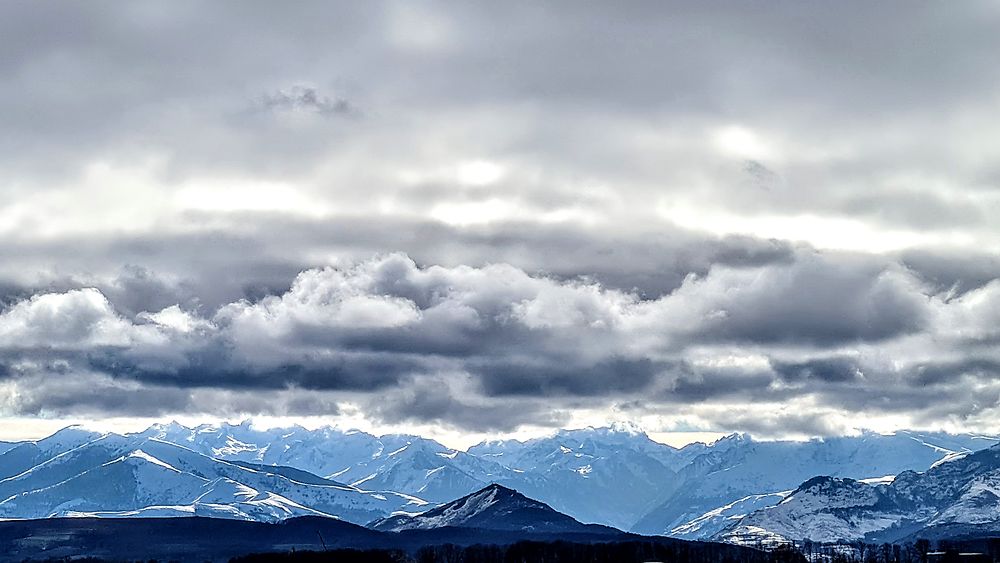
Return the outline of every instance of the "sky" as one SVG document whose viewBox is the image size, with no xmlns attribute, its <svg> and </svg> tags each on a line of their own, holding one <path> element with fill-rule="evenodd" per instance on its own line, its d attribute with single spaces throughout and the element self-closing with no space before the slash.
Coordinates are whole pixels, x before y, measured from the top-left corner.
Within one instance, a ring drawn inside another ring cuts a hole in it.
<svg viewBox="0 0 1000 563">
<path fill-rule="evenodd" d="M 741 430 L 763 438 L 796 438 L 912 428 L 978 432 L 1000 432 L 1000 89 L 1000 6 L 990 2 L 435 2 L 106 2 L 42 2 L 0 4 L 0 438 L 35 437 L 70 420 L 130 429 L 158 420 L 260 419 L 422 433 L 461 443 L 492 435 L 527 435 L 559 428 L 628 421 L 672 443 Z"/>
</svg>

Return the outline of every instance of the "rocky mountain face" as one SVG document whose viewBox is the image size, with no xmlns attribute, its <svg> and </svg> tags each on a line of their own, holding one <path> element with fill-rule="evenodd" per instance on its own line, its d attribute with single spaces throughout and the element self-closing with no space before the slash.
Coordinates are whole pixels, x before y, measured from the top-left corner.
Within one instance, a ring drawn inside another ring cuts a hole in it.
<svg viewBox="0 0 1000 563">
<path fill-rule="evenodd" d="M 971 536 L 1000 532 L 1000 445 L 975 452 L 951 456 L 923 472 L 903 471 L 890 483 L 867 483 L 847 478 L 816 477 L 804 482 L 778 504 L 752 512 L 716 535 L 720 539 L 737 543 L 755 543 L 762 539 L 805 540 L 830 543 L 864 540 L 876 542 L 905 540 L 914 537 L 934 538 Z"/>
<path fill-rule="evenodd" d="M 499 485 L 493 484 L 469 495 L 419 514 L 411 515 L 400 514 L 373 522 L 369 527 L 381 531 L 427 530 L 443 528 L 468 528 L 504 531 L 518 531 L 561 534 L 596 533 L 621 534 L 617 529 L 595 525 L 586 525 L 553 509 L 544 503 L 529 498 L 513 490 Z"/>
<path fill-rule="evenodd" d="M 991 445 L 996 440 L 988 437 L 902 432 L 891 435 L 868 433 L 858 436 L 796 442 L 758 442 L 745 435 L 734 435 L 716 442 L 682 468 L 675 477 L 678 485 L 667 489 L 650 510 L 638 520 L 632 530 L 639 533 L 665 534 L 694 539 L 712 536 L 745 514 L 779 502 L 801 483 L 817 475 L 862 479 L 890 478 L 908 470 L 924 470 L 949 456 L 955 456 Z"/>
</svg>

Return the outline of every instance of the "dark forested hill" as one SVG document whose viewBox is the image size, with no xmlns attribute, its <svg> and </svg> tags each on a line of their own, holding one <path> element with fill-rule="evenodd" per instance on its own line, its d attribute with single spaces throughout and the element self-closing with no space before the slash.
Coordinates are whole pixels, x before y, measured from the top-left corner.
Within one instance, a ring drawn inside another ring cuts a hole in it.
<svg viewBox="0 0 1000 563">
<path fill-rule="evenodd" d="M 782 553 L 766 553 L 749 548 L 717 543 L 695 542 L 666 538 L 647 538 L 623 533 L 619 536 L 576 534 L 542 534 L 526 532 L 451 528 L 397 532 L 380 532 L 330 518 L 312 517 L 295 518 L 279 523 L 267 523 L 193 517 L 124 519 L 66 518 L 0 522 L 0 561 L 16 561 L 90 557 L 99 560 L 125 560 L 226 561 L 233 557 L 247 556 L 246 561 L 274 560 L 280 553 L 282 559 L 290 561 L 330 560 L 331 550 L 361 550 L 366 554 L 338 551 L 337 561 L 392 561 L 430 563 L 441 561 L 575 561 L 612 562 L 649 561 L 705 563 L 725 562 L 765 563 L 801 560 Z"/>
</svg>

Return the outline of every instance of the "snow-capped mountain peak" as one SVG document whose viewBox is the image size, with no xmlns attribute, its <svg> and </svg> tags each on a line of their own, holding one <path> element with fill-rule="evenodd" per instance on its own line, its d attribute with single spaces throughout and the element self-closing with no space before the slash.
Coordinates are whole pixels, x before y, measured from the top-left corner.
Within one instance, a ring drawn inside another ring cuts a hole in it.
<svg viewBox="0 0 1000 563">
<path fill-rule="evenodd" d="M 383 531 L 397 531 L 421 529 L 436 529 L 445 527 L 568 533 L 617 533 L 617 530 L 601 526 L 585 525 L 537 500 L 531 499 L 512 489 L 494 483 L 469 495 L 419 514 L 399 514 L 373 522 L 369 527 Z"/>
<path fill-rule="evenodd" d="M 819 542 L 876 541 L 898 541 L 913 533 L 924 537 L 947 534 L 1000 532 L 1000 448 L 995 446 L 957 456 L 947 453 L 943 463 L 936 463 L 923 472 L 903 471 L 892 482 L 878 484 L 833 477 L 815 477 L 804 482 L 790 495 L 776 505 L 753 512 L 719 534 L 720 539 L 742 543 L 754 541 L 754 536 L 781 537 L 787 540 L 811 540 Z"/>
<path fill-rule="evenodd" d="M 462 452 L 417 435 L 379 435 L 327 426 L 311 430 L 298 426 L 268 428 L 247 422 L 207 424 L 190 428 L 176 422 L 152 426 L 139 434 L 98 434 L 70 427 L 47 439 L 10 444 L 0 451 L 0 499 L 18 499 L 0 502 L 0 517 L 34 517 L 74 512 L 104 515 L 197 514 L 267 520 L 317 513 L 337 516 L 360 524 L 398 512 L 417 513 L 475 494 L 473 514 L 490 513 L 505 504 L 505 491 L 518 491 L 557 512 L 580 520 L 643 532 L 702 539 L 787 496 L 807 497 L 798 485 L 816 475 L 859 480 L 857 486 L 888 485 L 901 492 L 921 479 L 919 471 L 951 472 L 990 443 L 988 437 L 911 432 L 873 434 L 797 442 L 759 441 L 739 432 L 709 444 L 697 443 L 678 449 L 654 441 L 633 425 L 563 430 L 541 438 L 484 442 Z M 972 506 L 989 498 L 991 482 L 984 478 L 976 490 L 969 489 L 964 501 Z M 119 488 L 120 494 L 101 496 L 105 483 Z M 957 494 L 957 490 L 940 485 L 939 496 Z M 953 512 L 940 516 L 956 523 L 960 518 Z M 959 473 L 949 479 L 966 483 Z M 45 495 L 24 494 L 44 489 Z"/>
</svg>

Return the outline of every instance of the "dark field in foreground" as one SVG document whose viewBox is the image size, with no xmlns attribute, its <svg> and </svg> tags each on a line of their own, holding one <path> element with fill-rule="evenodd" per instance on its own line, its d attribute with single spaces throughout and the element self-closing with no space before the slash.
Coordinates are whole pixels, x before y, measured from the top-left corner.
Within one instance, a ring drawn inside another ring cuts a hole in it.
<svg viewBox="0 0 1000 563">
<path fill-rule="evenodd" d="M 459 528 L 397 532 L 379 532 L 333 519 L 313 517 L 297 518 L 274 524 L 194 517 L 186 518 L 114 519 L 71 518 L 0 522 L 0 561 L 53 560 L 89 557 L 93 560 L 225 561 L 235 558 L 244 562 L 282 561 L 391 562 L 395 563 L 478 562 L 563 562 L 624 563 L 647 561 L 670 563 L 773 563 L 804 561 L 800 556 L 785 552 L 771 553 L 725 544 L 623 534 L 540 534 Z"/>
</svg>

